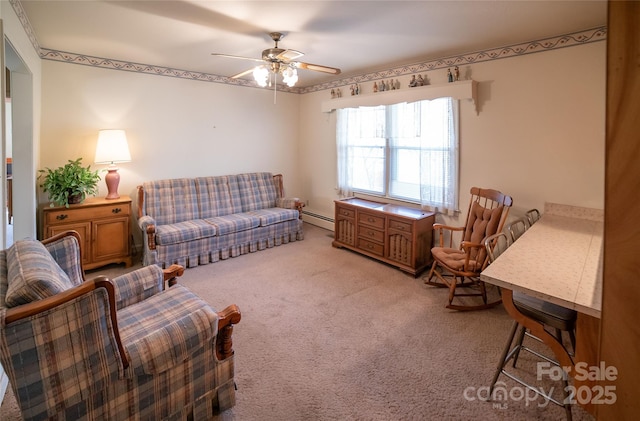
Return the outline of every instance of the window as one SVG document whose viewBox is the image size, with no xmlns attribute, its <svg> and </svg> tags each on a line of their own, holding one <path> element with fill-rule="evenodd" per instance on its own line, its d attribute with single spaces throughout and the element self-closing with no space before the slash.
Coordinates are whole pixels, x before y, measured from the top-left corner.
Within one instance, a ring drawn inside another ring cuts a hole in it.
<svg viewBox="0 0 640 421">
<path fill-rule="evenodd" d="M 450 98 L 441 98 L 432 100 L 373 107 L 347 108 L 338 110 L 337 118 L 338 180 L 340 193 L 345 196 L 358 192 L 419 203 L 426 208 L 447 213 L 457 210 L 458 186 L 458 167 L 457 102 Z"/>
</svg>

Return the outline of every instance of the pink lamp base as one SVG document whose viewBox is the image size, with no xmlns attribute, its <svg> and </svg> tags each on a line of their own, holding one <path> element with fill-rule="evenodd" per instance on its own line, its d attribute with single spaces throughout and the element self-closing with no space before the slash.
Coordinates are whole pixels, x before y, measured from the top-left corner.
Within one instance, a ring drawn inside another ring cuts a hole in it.
<svg viewBox="0 0 640 421">
<path fill-rule="evenodd" d="M 108 173 L 105 177 L 105 181 L 107 185 L 108 191 L 108 195 L 104 198 L 108 199 L 117 199 L 120 197 L 118 193 L 118 187 L 120 179 L 117 167 L 108 167 Z"/>
</svg>

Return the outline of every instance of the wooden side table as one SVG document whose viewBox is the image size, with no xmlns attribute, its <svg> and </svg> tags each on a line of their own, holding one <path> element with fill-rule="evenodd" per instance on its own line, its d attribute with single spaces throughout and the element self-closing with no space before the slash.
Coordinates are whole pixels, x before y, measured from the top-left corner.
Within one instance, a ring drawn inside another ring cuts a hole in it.
<svg viewBox="0 0 640 421">
<path fill-rule="evenodd" d="M 132 259 L 130 253 L 130 235 L 131 199 L 127 196 L 122 196 L 118 199 L 110 200 L 103 198 L 88 198 L 82 204 L 72 205 L 68 208 L 63 206 L 53 207 L 46 205 L 42 208 L 42 226 L 41 239 L 48 238 L 61 232 L 69 230 L 76 230 L 82 238 L 81 248 L 83 269 L 87 270 L 113 263 L 125 263 L 126 267 L 132 266 Z"/>
</svg>

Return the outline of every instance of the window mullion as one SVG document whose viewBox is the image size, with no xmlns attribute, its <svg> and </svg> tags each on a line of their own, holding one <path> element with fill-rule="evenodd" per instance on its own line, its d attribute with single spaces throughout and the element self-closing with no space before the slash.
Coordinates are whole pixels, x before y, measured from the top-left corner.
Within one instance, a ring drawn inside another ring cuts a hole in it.
<svg viewBox="0 0 640 421">
<path fill-rule="evenodd" d="M 384 188 L 385 190 L 384 195 L 389 196 L 390 189 L 391 169 L 391 155 L 390 136 L 386 136 L 385 147 L 385 177 L 384 175 L 385 184 Z"/>
<path fill-rule="evenodd" d="M 384 179 L 385 185 L 385 196 L 389 197 L 391 189 L 391 183 L 392 159 L 395 159 L 395 154 L 392 153 L 392 135 L 395 131 L 392 108 L 392 106 L 385 106 L 385 175 Z"/>
</svg>

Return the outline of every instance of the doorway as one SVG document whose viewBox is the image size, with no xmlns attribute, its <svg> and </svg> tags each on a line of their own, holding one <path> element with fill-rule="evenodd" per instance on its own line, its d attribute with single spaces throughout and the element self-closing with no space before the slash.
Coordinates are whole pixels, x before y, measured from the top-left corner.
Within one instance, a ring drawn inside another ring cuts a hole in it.
<svg viewBox="0 0 640 421">
<path fill-rule="evenodd" d="M 2 207 L 6 209 L 4 221 L 0 228 L 0 233 L 3 249 L 11 245 L 15 239 L 19 239 L 27 237 L 37 238 L 36 223 L 37 216 L 36 181 L 36 171 L 33 132 L 33 78 L 30 71 L 9 40 L 4 37 L 5 87 L 3 106 L 5 135 L 2 147 L 2 173 L 4 182 L 2 188 L 3 194 Z"/>
<path fill-rule="evenodd" d="M 0 248 L 5 249 L 13 243 L 14 239 L 29 237 L 36 238 L 37 201 L 36 196 L 36 162 L 34 150 L 33 76 L 24 62 L 4 34 L 2 20 L 0 20 L 0 35 L 4 42 L 0 44 L 0 69 L 6 69 L 2 76 L 2 97 L 0 103 L 0 136 L 2 140 L 0 148 L 0 209 L 6 210 L 0 224 Z M 0 403 L 3 399 L 8 385 L 8 377 L 0 365 Z M 11 157 L 11 186 L 8 185 L 7 171 L 7 157 Z M 8 200 L 10 194 L 13 218 L 9 222 Z M 4 102 L 8 96 L 10 103 Z"/>
<path fill-rule="evenodd" d="M 5 148 L 5 156 L 6 166 L 5 170 L 6 188 L 6 236 L 5 247 L 10 247 L 13 243 L 13 179 L 12 168 L 13 164 L 12 159 L 12 118 L 11 95 L 11 73 L 9 69 L 5 67 L 5 140 L 4 144 Z"/>
</svg>

